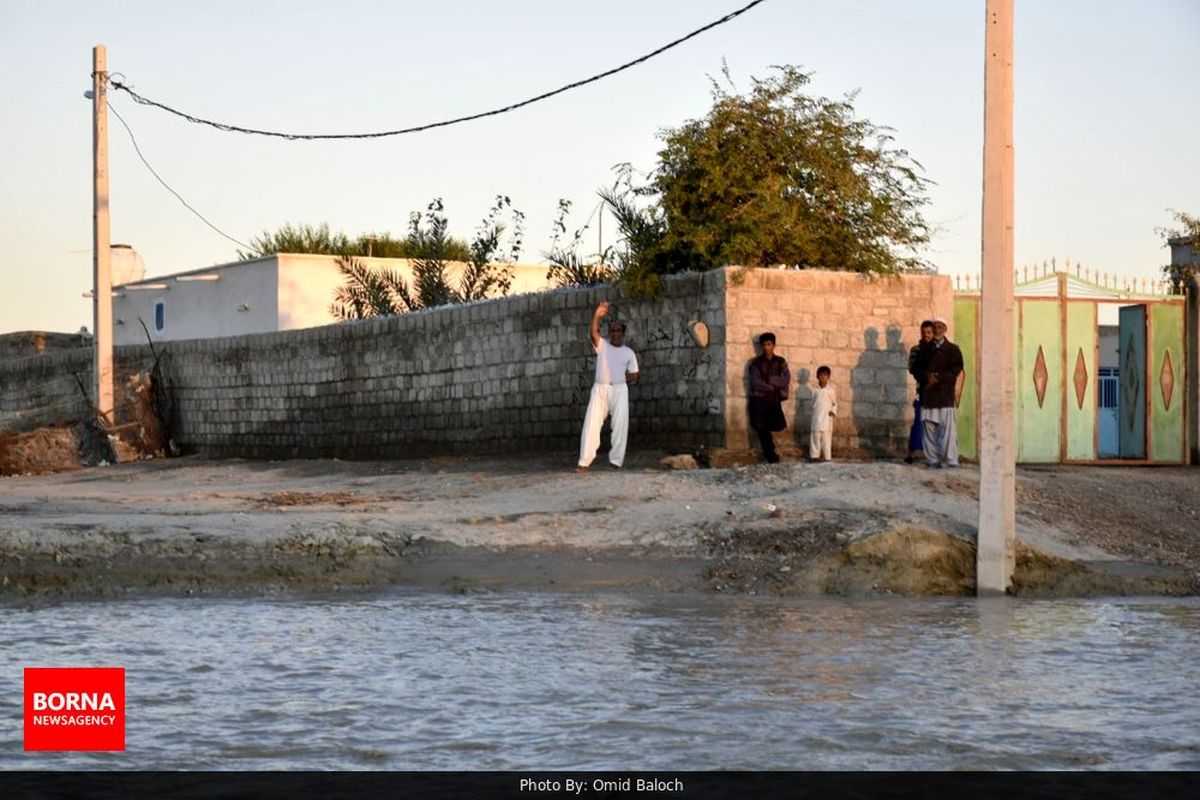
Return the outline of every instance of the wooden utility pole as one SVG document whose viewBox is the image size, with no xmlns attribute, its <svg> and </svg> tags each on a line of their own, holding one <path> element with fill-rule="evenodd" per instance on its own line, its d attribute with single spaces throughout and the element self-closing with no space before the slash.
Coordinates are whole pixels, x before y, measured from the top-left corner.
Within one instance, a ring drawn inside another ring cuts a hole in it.
<svg viewBox="0 0 1200 800">
<path fill-rule="evenodd" d="M 980 487 L 977 550 L 977 595 L 984 596 L 1002 595 L 1011 585 L 1015 559 L 1015 458 L 1013 336 L 1013 198 L 1014 164 L 1012 110 L 1013 106 L 1013 0 L 986 0 L 985 67 L 985 118 L 983 171 L 979 429 L 980 433 Z"/>
<path fill-rule="evenodd" d="M 96 383 L 95 406 L 108 423 L 115 423 L 113 361 L 113 328 L 108 166 L 107 111 L 106 91 L 107 87 L 106 50 L 104 44 L 93 47 L 93 135 L 94 191 L 93 237 L 94 243 L 93 331 L 94 337 L 94 372 Z"/>
</svg>

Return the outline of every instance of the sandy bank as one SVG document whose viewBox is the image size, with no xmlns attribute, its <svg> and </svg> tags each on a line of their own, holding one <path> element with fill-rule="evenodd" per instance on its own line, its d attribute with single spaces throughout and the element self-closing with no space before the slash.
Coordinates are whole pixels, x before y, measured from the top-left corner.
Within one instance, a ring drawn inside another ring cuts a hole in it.
<svg viewBox="0 0 1200 800">
<path fill-rule="evenodd" d="M 140 462 L 48 476 L 0 478 L 0 600 L 13 602 L 64 597 L 113 597 L 132 593 L 257 594 L 279 591 L 352 590 L 400 583 L 464 591 L 512 588 L 631 588 L 784 594 L 868 594 L 948 595 L 973 593 L 974 537 L 978 473 L 970 468 L 939 472 L 899 463 L 786 464 L 733 469 L 668 472 L 656 467 L 657 456 L 642 456 L 622 471 L 599 469 L 582 477 L 550 459 L 445 459 L 396 462 L 283 461 L 278 462 L 209 461 L 193 458 Z M 1019 595 L 1188 594 L 1200 591 L 1200 550 L 1196 470 L 1054 469 L 1022 471 L 1019 479 L 1018 566 L 1014 590 Z M 1145 505 L 1112 501 L 1133 494 Z"/>
</svg>

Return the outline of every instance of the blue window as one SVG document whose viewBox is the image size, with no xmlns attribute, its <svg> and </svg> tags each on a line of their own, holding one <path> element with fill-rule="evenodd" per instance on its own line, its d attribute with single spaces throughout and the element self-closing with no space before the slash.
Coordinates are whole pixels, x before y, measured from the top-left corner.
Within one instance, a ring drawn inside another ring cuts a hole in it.
<svg viewBox="0 0 1200 800">
<path fill-rule="evenodd" d="M 155 319 L 154 317 L 155 330 L 160 332 L 164 330 L 165 324 L 165 300 L 160 300 L 155 303 Z"/>
<path fill-rule="evenodd" d="M 1101 368 L 1099 372 L 1100 386 L 1100 408 L 1118 408 L 1119 368 Z"/>
</svg>

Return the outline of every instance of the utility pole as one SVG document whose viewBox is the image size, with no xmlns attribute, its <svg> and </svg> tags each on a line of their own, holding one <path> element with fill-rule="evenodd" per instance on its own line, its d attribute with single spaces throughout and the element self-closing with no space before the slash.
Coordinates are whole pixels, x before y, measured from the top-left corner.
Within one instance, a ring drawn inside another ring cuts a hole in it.
<svg viewBox="0 0 1200 800">
<path fill-rule="evenodd" d="M 1013 196 L 1014 164 L 1012 115 L 1013 103 L 1013 0 L 986 0 L 985 67 L 985 100 L 982 219 L 982 285 L 981 289 L 979 430 L 980 434 L 980 487 L 976 569 L 978 596 L 1003 595 L 1011 584 L 1015 561 L 1015 471 L 1013 331 Z"/>
<path fill-rule="evenodd" d="M 113 327 L 108 165 L 106 48 L 103 44 L 93 47 L 93 140 L 94 186 L 93 238 L 94 248 L 93 326 L 94 340 L 94 372 L 96 383 L 95 405 L 101 416 L 110 423 L 115 423 L 113 360 Z"/>
</svg>

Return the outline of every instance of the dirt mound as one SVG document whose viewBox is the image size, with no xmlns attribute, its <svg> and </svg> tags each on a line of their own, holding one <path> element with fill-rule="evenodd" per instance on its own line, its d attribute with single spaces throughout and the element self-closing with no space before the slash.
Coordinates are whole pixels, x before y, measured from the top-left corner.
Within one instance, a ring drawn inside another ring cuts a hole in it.
<svg viewBox="0 0 1200 800">
<path fill-rule="evenodd" d="M 0 475 L 50 474 L 80 468 L 82 464 L 79 454 L 79 438 L 74 428 L 58 427 L 48 427 L 25 433 L 0 433 Z"/>
<path fill-rule="evenodd" d="M 169 439 L 155 409 L 153 382 L 149 373 L 140 372 L 129 377 L 124 387 L 124 397 L 118 409 L 119 424 L 109 427 L 97 419 L 89 419 L 69 427 L 43 427 L 27 433 L 0 432 L 0 475 L 47 474 L 77 469 L 85 466 L 166 457 L 170 446 Z"/>
</svg>

